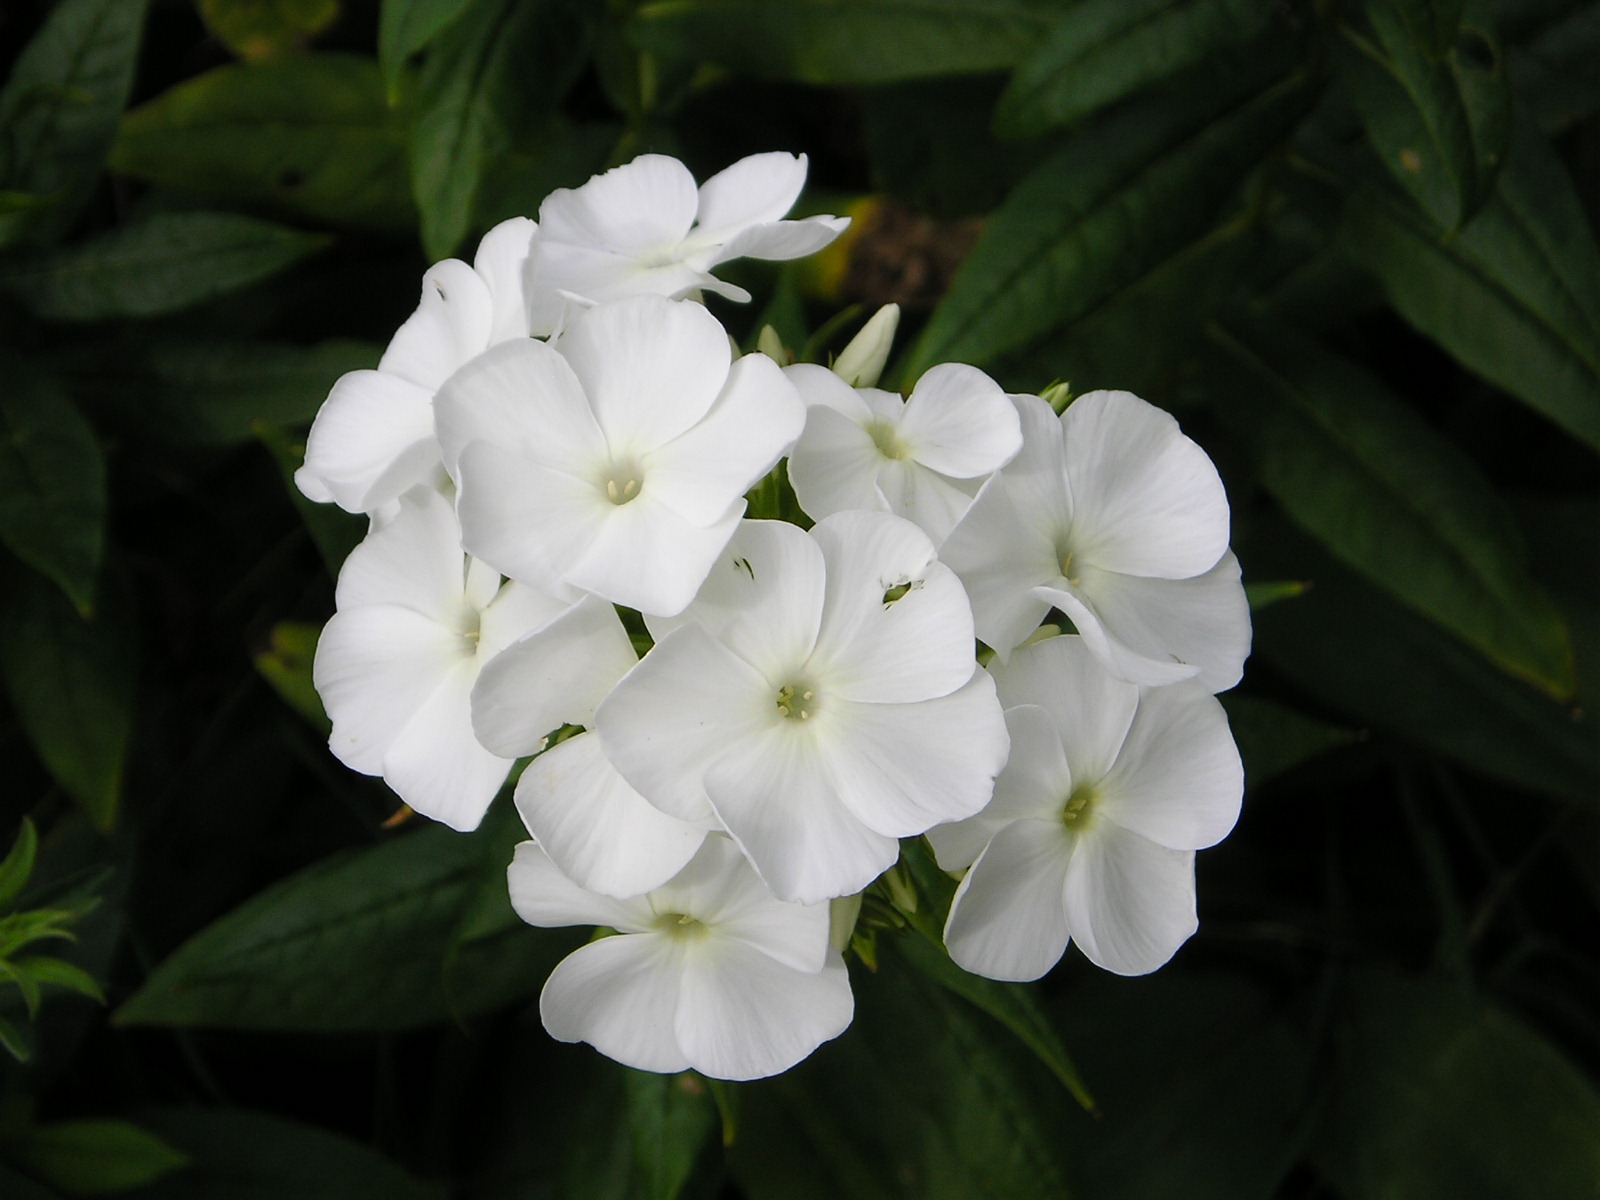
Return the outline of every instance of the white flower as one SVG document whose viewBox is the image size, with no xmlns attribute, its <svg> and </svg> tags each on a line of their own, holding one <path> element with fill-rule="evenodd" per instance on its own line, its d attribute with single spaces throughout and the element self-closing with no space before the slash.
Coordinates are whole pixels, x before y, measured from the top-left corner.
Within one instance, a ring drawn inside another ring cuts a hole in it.
<svg viewBox="0 0 1600 1200">
<path fill-rule="evenodd" d="M 512 763 L 481 746 L 472 732 L 470 697 L 482 665 L 515 639 L 568 612 L 574 602 L 515 584 L 502 584 L 499 573 L 462 553 L 457 525 L 448 500 L 426 487 L 417 487 L 398 500 L 395 512 L 351 552 L 340 573 L 336 594 L 338 610 L 321 633 L 313 666 L 313 680 L 333 725 L 329 747 L 344 764 L 364 774 L 380 775 L 411 808 L 460 830 L 476 828 Z"/>
<path fill-rule="evenodd" d="M 570 585 L 651 614 L 672 614 L 686 606 L 738 525 L 746 492 L 787 450 L 803 425 L 804 407 L 776 364 L 761 354 L 733 360 L 723 327 L 702 305 L 643 295 L 590 309 L 578 315 L 555 345 L 523 338 L 494 347 L 458 371 L 439 392 L 435 407 L 445 462 L 460 486 L 458 507 L 466 548 L 511 577 L 543 588 Z"/>
<path fill-rule="evenodd" d="M 601 704 L 595 723 L 605 754 L 640 794 L 663 811 L 691 823 L 713 815 L 738 843 L 776 896 L 805 904 L 861 890 L 898 857 L 898 839 L 977 812 L 988 798 L 1007 751 L 1004 723 L 989 675 L 975 668 L 970 610 L 957 578 L 934 558 L 930 540 L 907 521 L 885 514 L 849 511 L 824 519 L 808 534 L 781 522 L 745 521 L 693 604 L 677 622 L 651 622 L 658 644 Z"/>
<path fill-rule="evenodd" d="M 928 832 L 941 866 L 951 871 L 973 863 L 953 901 L 944 936 L 953 961 L 970 971 L 995 979 L 1031 981 L 1058 962 L 1071 938 L 1096 965 L 1123 975 L 1145 974 L 1164 964 L 1196 928 L 1193 852 L 1223 839 L 1238 818 L 1243 785 L 1243 770 L 1220 703 L 1194 680 L 1151 689 L 1117 680 L 1104 670 L 1079 637 L 1054 637 L 1026 646 L 995 672 L 1011 738 L 1011 755 L 989 806 L 973 819 Z"/>
<path fill-rule="evenodd" d="M 424 275 L 420 305 L 395 334 L 376 369 L 351 372 L 338 379 L 316 418 L 307 440 L 306 464 L 294 476 L 302 492 L 316 502 L 334 502 L 351 512 L 371 512 L 418 484 L 444 480 L 434 429 L 432 396 L 450 374 L 488 346 L 529 333 L 520 277 L 535 226 L 527 218 L 516 218 L 497 225 L 482 238 L 473 266 L 452 258 L 433 265 Z"/>
<path fill-rule="evenodd" d="M 561 874 L 534 842 L 520 844 L 507 874 L 513 906 L 525 921 L 538 926 L 596 924 L 619 931 L 579 949 L 558 965 L 541 992 L 540 1011 L 546 1030 L 559 1041 L 586 1042 L 616 1061 L 646 1071 L 677 1072 L 690 1068 L 717 1079 L 753 1079 L 783 1072 L 845 1029 L 853 1016 L 853 1001 L 841 955 L 829 943 L 829 905 L 792 905 L 774 899 L 725 837 L 712 836 L 675 879 L 639 898 L 616 900 L 586 892 Z"/>
<path fill-rule="evenodd" d="M 848 226 L 848 218 L 821 216 L 798 221 L 782 220 L 803 188 L 807 166 L 806 157 L 776 152 L 747 157 L 714 176 L 697 190 L 692 174 L 678 159 L 649 154 L 597 176 L 578 189 L 558 189 L 540 207 L 539 231 L 526 267 L 532 329 L 541 335 L 557 329 L 572 300 L 595 303 L 643 293 L 679 298 L 709 290 L 740 301 L 749 301 L 748 292 L 710 276 L 713 266 L 742 256 L 781 261 L 806 256 L 826 246 Z"/>
<path fill-rule="evenodd" d="M 1213 693 L 1235 686 L 1250 646 L 1250 618 L 1236 559 L 1228 550 L 1229 510 L 1224 488 L 1209 458 L 1166 413 L 1128 393 L 1100 391 L 1079 397 L 1058 420 L 1046 402 L 1031 396 L 1013 396 L 1023 422 L 1022 453 L 988 482 L 941 548 L 941 556 L 959 573 L 971 597 L 978 635 L 1003 658 L 1035 630 L 1052 606 L 1065 612 L 1099 660 L 1122 679 L 1153 686 L 1195 676 Z"/>
<path fill-rule="evenodd" d="M 936 366 L 923 375 L 906 401 L 894 393 L 869 387 L 852 388 L 835 372 L 812 364 L 798 364 L 785 369 L 807 404 L 807 423 L 790 457 L 788 473 L 801 507 L 815 519 L 849 509 L 885 510 L 913 521 L 939 544 L 967 509 L 984 480 L 1018 454 L 1023 439 L 1015 408 L 997 383 L 977 369 L 956 363 Z"/>
</svg>

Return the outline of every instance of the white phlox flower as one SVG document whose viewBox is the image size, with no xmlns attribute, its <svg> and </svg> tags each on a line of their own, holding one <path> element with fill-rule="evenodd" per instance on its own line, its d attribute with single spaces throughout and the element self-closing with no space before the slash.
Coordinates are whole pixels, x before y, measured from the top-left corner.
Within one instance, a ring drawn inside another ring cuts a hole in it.
<svg viewBox="0 0 1600 1200">
<path fill-rule="evenodd" d="M 398 500 L 394 513 L 350 553 L 340 573 L 336 591 L 337 611 L 320 635 L 312 677 L 333 725 L 329 745 L 335 756 L 357 772 L 381 776 L 411 808 L 461 831 L 475 828 L 510 769 L 512 758 L 495 754 L 480 744 L 472 729 L 470 697 L 483 665 L 519 637 L 567 614 L 575 600 L 507 582 L 489 566 L 462 553 L 455 517 L 447 498 L 421 485 Z"/>
<path fill-rule="evenodd" d="M 688 604 L 732 535 L 744 508 L 744 493 L 785 454 L 804 424 L 804 406 L 776 363 L 759 353 L 733 360 L 727 336 L 714 316 L 694 303 L 641 295 L 578 313 L 555 345 L 523 338 L 492 347 L 453 375 L 438 394 L 435 408 L 444 461 L 459 486 L 458 508 L 466 548 L 511 578 L 548 588 L 570 585 L 648 614 L 674 614 Z"/>
<path fill-rule="evenodd" d="M 1194 677 L 1214 693 L 1236 685 L 1250 646 L 1250 619 L 1237 561 L 1228 549 L 1230 508 L 1213 463 L 1168 414 L 1127 392 L 1098 391 L 1077 398 L 1059 418 L 1038 396 L 1013 396 L 1023 425 L 1023 450 L 988 482 L 941 547 L 941 556 L 962 577 L 972 601 L 978 635 L 1003 658 L 1033 632 L 1052 607 L 1065 613 L 1096 657 L 1120 678 L 1154 686 Z"/>
<path fill-rule="evenodd" d="M 746 157 L 697 187 L 690 171 L 675 158 L 649 153 L 597 176 L 577 189 L 559 189 L 544 200 L 539 213 L 539 231 L 526 265 L 532 330 L 543 336 L 559 327 L 572 304 L 597 303 L 643 293 L 682 298 L 707 290 L 744 302 L 750 294 L 709 274 L 716 265 L 741 257 L 783 261 L 808 255 L 827 245 L 849 225 L 848 218 L 818 216 L 795 221 L 782 220 L 803 190 L 807 157 L 774 152 Z"/>
<path fill-rule="evenodd" d="M 849 386 L 836 372 L 810 363 L 785 368 L 807 405 L 806 425 L 789 459 L 788 474 L 801 507 L 814 519 L 850 509 L 887 511 L 913 521 L 939 545 L 971 504 L 983 481 L 1017 455 L 1022 443 L 1021 426 L 1012 403 L 997 383 L 975 368 L 959 364 L 937 365 L 921 377 L 908 399 L 878 388 Z"/>
<path fill-rule="evenodd" d="M 1215 844 L 1232 829 L 1240 809 L 1244 775 L 1223 709 L 1195 680 L 1154 688 L 1127 683 L 1108 674 L 1081 638 L 1062 636 L 1027 645 L 994 670 L 1011 738 L 1011 754 L 990 805 L 977 817 L 928 832 L 942 868 L 955 870 L 972 863 L 954 898 L 943 936 L 953 961 L 970 972 L 1000 980 L 1035 980 L 1054 966 L 1071 939 L 1093 963 L 1121 975 L 1145 974 L 1163 965 L 1196 929 L 1194 851 Z"/>
<path fill-rule="evenodd" d="M 860 891 L 898 858 L 898 839 L 975 813 L 986 803 L 1006 755 L 1007 737 L 993 682 L 975 663 L 970 610 L 959 582 L 915 525 L 888 514 L 852 511 L 825 518 L 809 534 L 782 522 L 746 521 L 722 555 L 693 605 L 677 621 L 652 621 L 657 644 L 599 707 L 595 723 L 605 755 L 640 794 L 667 814 L 695 823 L 711 815 L 733 836 L 772 891 L 782 899 L 808 903 Z"/>
<path fill-rule="evenodd" d="M 588 1043 L 614 1060 L 645 1071 L 678 1072 L 690 1068 L 710 1077 L 737 1080 L 759 1078 L 783 1072 L 849 1026 L 854 1002 L 841 955 L 829 943 L 829 906 L 785 903 L 774 898 L 725 836 L 712 835 L 676 877 L 641 897 L 619 900 L 587 892 L 565 877 L 533 841 L 520 844 L 507 874 L 512 904 L 522 919 L 536 926 L 602 925 L 619 931 L 576 950 L 556 967 L 539 999 L 545 1029 L 559 1041 Z"/>
<path fill-rule="evenodd" d="M 313 501 L 335 503 L 351 512 L 372 512 L 417 484 L 445 479 L 434 431 L 432 399 L 439 386 L 459 367 L 491 345 L 528 334 L 528 318 L 522 290 L 522 270 L 535 229 L 532 220 L 516 217 L 495 227 L 482 237 L 473 265 L 452 259 L 434 264 L 424 275 L 420 305 L 395 334 L 376 369 L 350 372 L 338 379 L 313 423 L 307 442 L 306 463 L 294 476 L 299 489 Z"/>
</svg>

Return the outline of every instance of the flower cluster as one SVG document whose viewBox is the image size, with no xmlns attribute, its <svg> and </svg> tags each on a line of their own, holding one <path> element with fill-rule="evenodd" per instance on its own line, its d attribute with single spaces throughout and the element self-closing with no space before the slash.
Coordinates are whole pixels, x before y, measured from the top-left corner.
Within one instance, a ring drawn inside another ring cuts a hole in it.
<svg viewBox="0 0 1600 1200">
<path fill-rule="evenodd" d="M 947 919 L 945 942 L 960 966 L 997 979 L 1036 979 L 1075 941 L 1101 967 L 1130 974 L 1159 967 L 1195 929 L 1194 852 L 1223 838 L 1237 817 L 1243 773 L 1215 692 L 1237 682 L 1250 638 L 1223 488 L 1209 460 L 1168 415 L 1126 392 L 1088 393 L 1061 412 L 959 363 L 933 367 L 906 396 L 876 388 L 898 320 L 892 306 L 873 319 L 830 367 L 737 352 L 701 295 L 749 298 L 710 272 L 736 256 L 787 260 L 820 249 L 845 227 L 836 217 L 784 220 L 804 181 L 805 159 L 770 153 L 741 161 L 699 187 L 676 160 L 645 155 L 490 231 L 472 263 L 442 261 L 425 274 L 421 302 L 374 369 L 339 379 L 313 426 L 298 483 L 307 496 L 370 515 L 371 532 L 345 563 L 314 670 L 340 760 L 386 781 L 412 809 L 461 830 L 474 829 L 520 759 L 514 802 L 530 834 L 508 869 L 512 905 L 532 925 L 594 925 L 607 932 L 559 964 L 540 997 L 546 1028 L 642 1069 L 748 1079 L 783 1071 L 849 1025 L 853 1004 L 839 944 L 830 938 L 830 902 L 858 895 L 898 861 L 901 839 L 927 835 L 943 869 L 965 873 Z M 808 523 L 747 519 L 746 494 L 766 479 L 788 480 Z"/>
</svg>

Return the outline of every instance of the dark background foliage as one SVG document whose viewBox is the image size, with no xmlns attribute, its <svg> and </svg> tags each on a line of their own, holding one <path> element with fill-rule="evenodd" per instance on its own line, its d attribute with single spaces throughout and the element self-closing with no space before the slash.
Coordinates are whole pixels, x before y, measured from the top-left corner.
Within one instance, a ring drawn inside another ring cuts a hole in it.
<svg viewBox="0 0 1600 1200">
<path fill-rule="evenodd" d="M 0 734 L 0 834 L 18 843 L 0 885 L 0 1195 L 180 1197 L 894 1197 L 1561 1200 L 1600 1196 L 1600 522 L 1600 5 L 1559 0 L 265 0 L 12 0 L 0 16 Z M 288 484 L 308 422 L 338 374 L 371 363 L 415 302 L 420 271 L 546 195 L 647 149 L 682 156 L 701 179 L 745 154 L 774 148 L 811 156 L 807 210 L 851 213 L 850 237 L 813 263 L 735 267 L 758 301 L 717 311 L 747 345 L 767 322 L 801 355 L 822 361 L 878 303 L 906 306 L 895 380 L 951 358 L 984 366 L 1012 390 L 1130 388 L 1173 411 L 1223 469 L 1257 624 L 1256 652 L 1228 705 L 1250 780 L 1238 831 L 1200 859 L 1201 932 L 1155 977 L 1118 980 L 1069 955 L 1039 986 L 988 985 L 953 970 L 935 944 L 950 885 L 915 847 L 864 908 L 853 1028 L 785 1077 L 737 1087 L 639 1074 L 545 1037 L 530 1006 L 574 934 L 521 927 L 502 891 L 516 820 L 503 798 L 476 835 L 392 823 L 395 797 L 330 758 L 308 660 L 358 519 L 304 504 Z"/>
</svg>

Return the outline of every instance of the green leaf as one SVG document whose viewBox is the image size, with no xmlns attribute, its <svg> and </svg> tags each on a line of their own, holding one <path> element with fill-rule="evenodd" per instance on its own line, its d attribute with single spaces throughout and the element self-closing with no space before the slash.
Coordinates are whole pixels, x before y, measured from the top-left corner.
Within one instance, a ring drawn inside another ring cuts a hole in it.
<svg viewBox="0 0 1600 1200">
<path fill-rule="evenodd" d="M 1307 590 L 1308 584 L 1304 581 L 1274 581 L 1246 583 L 1245 588 L 1248 603 L 1252 611 L 1302 595 Z"/>
<path fill-rule="evenodd" d="M 1301 79 L 1278 79 L 1264 89 L 1240 92 L 1232 82 L 1209 83 L 1203 95 L 1162 96 L 1088 127 L 1039 167 L 996 212 L 915 347 L 904 377 L 911 380 L 939 361 L 984 364 L 1090 312 L 1208 230 L 1242 178 L 1292 129 L 1314 96 Z M 1219 96 L 1217 85 L 1235 89 Z"/>
<path fill-rule="evenodd" d="M 654 0 L 639 6 L 633 28 L 635 40 L 647 50 L 687 61 L 711 61 L 744 73 L 817 84 L 869 84 L 942 75 L 991 71 L 1011 67 L 1035 47 L 1063 6 L 1061 0 Z"/>
<path fill-rule="evenodd" d="M 1242 369 L 1239 385 L 1225 382 L 1211 407 L 1255 449 L 1259 478 L 1293 520 L 1351 566 L 1416 610 L 1466 640 L 1507 671 L 1559 697 L 1570 696 L 1575 685 L 1570 638 L 1554 604 L 1527 572 L 1526 554 L 1513 520 L 1475 465 L 1408 406 L 1354 364 L 1281 326 L 1236 321 L 1231 330 L 1214 329 L 1213 337 Z"/>
<path fill-rule="evenodd" d="M 1311 579 L 1314 585 L 1298 600 L 1254 613 L 1254 655 L 1308 694 L 1348 716 L 1352 723 L 1383 729 L 1510 784 L 1591 805 L 1600 800 L 1600 735 L 1590 710 L 1564 706 L 1538 690 L 1508 677 L 1472 648 L 1363 583 L 1285 525 L 1242 527 L 1235 539 L 1241 559 L 1262 572 Z"/>
<path fill-rule="evenodd" d="M 1228 714 L 1230 727 L 1244 764 L 1247 789 L 1252 788 L 1321 754 L 1357 740 L 1359 734 L 1326 723 L 1265 699 L 1233 692 L 1218 697 Z"/>
<path fill-rule="evenodd" d="M 1503 1200 L 1589 1200 L 1600 1177 L 1600 1095 L 1554 1046 L 1509 1014 L 1452 986 L 1368 969 L 1353 979 L 1343 1008 L 1330 1108 L 1316 1158 L 1323 1176 L 1348 1200 L 1453 1200 L 1466 1196 L 1491 1196 Z"/>
<path fill-rule="evenodd" d="M 54 587 L 29 571 L 13 572 L 0 599 L 0 671 L 12 704 L 43 764 L 100 830 L 109 831 L 115 821 L 132 720 L 135 691 L 136 638 L 116 596 L 108 596 L 87 622 Z"/>
<path fill-rule="evenodd" d="M 398 99 L 405 69 L 411 57 L 424 49 L 473 6 L 476 0 L 382 0 L 378 38 L 378 59 L 391 104 Z"/>
<path fill-rule="evenodd" d="M 0 1016 L 0 1043 L 17 1062 L 26 1063 L 32 1059 L 33 1049 L 31 1032 L 17 1027 L 14 1023 Z M 0 1182 L 5 1178 L 0 1174 Z"/>
<path fill-rule="evenodd" d="M 91 611 L 104 547 L 106 498 L 105 466 L 95 433 L 56 381 L 8 352 L 0 352 L 0 369 L 6 382 L 0 393 L 0 541 L 25 562 L 57 583 L 82 613 Z"/>
<path fill-rule="evenodd" d="M 0 279 L 32 311 L 45 318 L 81 321 L 166 315 L 263 280 L 331 244 L 330 238 L 235 214 L 166 212 L 153 214 L 80 245 L 11 266 Z"/>
<path fill-rule="evenodd" d="M 308 40 L 327 29 L 339 15 L 339 0 L 199 0 L 200 13 L 208 30 L 235 55 L 250 60 L 276 57 L 301 49 Z"/>
<path fill-rule="evenodd" d="M 429 826 L 366 850 L 340 855 L 283 880 L 200 932 L 167 958 L 114 1016 L 118 1024 L 290 1030 L 370 1030 L 418 1028 L 445 1018 L 478 1014 L 537 992 L 555 961 L 571 947 L 570 935 L 520 926 L 458 946 L 456 935 L 477 892 L 485 849 L 482 835 L 462 835 L 440 826 Z"/>
<path fill-rule="evenodd" d="M 1592 447 L 1600 448 L 1600 252 L 1570 180 L 1541 134 L 1520 122 L 1509 159 L 1500 176 L 1495 198 L 1454 238 L 1445 242 L 1419 218 L 1374 192 L 1357 193 L 1348 206 L 1341 236 L 1348 251 L 1378 279 L 1392 304 L 1405 319 L 1462 363 L 1551 419 Z"/>
<path fill-rule="evenodd" d="M 415 218 L 408 182 L 403 114 L 386 103 L 381 76 L 369 58 L 340 53 L 317 53 L 218 68 L 176 86 L 125 116 L 111 159 L 112 169 L 165 187 L 220 200 L 261 206 L 317 222 L 393 231 L 412 229 Z"/>
<path fill-rule="evenodd" d="M 1510 49 L 1507 66 L 1520 113 L 1527 113 L 1548 133 L 1553 135 L 1600 110 L 1600 82 L 1592 68 L 1600 53 L 1600 7 L 1584 4 L 1526 44 Z"/>
<path fill-rule="evenodd" d="M 442 1200 L 441 1189 L 420 1182 L 383 1155 L 344 1136 L 275 1115 L 235 1109 L 155 1108 L 138 1113 L 141 1123 L 188 1156 L 190 1167 L 139 1193 L 140 1200 L 266 1200 L 270 1197 L 298 1200 Z"/>
<path fill-rule="evenodd" d="M 39 196 L 51 205 L 29 225 L 39 240 L 51 241 L 65 232 L 85 205 L 103 167 L 131 89 L 146 9 L 146 0 L 62 0 L 13 66 L 0 101 L 0 141 L 5 189 Z"/>
<path fill-rule="evenodd" d="M 0 862 L 0 911 L 9 910 L 26 885 L 33 872 L 37 855 L 38 837 L 36 829 L 31 819 L 24 817 L 21 821 L 16 839 L 4 860 Z"/>
<path fill-rule="evenodd" d="M 1026 138 L 1074 122 L 1255 36 L 1273 15 L 1272 7 L 1253 0 L 1087 0 L 1068 9 L 1039 47 L 1019 64 L 995 112 L 995 126 L 1003 136 Z"/>
<path fill-rule="evenodd" d="M 41 990 L 39 984 L 30 976 L 20 971 L 10 962 L 0 957 L 0 982 L 9 982 L 18 988 L 21 993 L 29 1021 L 36 1018 L 41 999 Z"/>
<path fill-rule="evenodd" d="M 270 631 L 268 648 L 257 653 L 253 660 L 258 671 L 288 705 L 326 733 L 331 725 L 312 680 L 312 666 L 322 626 L 293 622 L 280 622 Z"/>
<path fill-rule="evenodd" d="M 14 961 L 13 966 L 21 973 L 29 977 L 37 984 L 61 987 L 88 997 L 101 1004 L 105 1004 L 105 998 L 97 982 L 84 970 L 63 960 L 45 956 L 29 956 Z"/>
<path fill-rule="evenodd" d="M 473 226 L 479 192 L 489 161 L 509 148 L 515 129 L 541 124 L 552 113 L 584 64 L 593 8 L 571 0 L 487 0 L 446 31 L 433 44 L 419 82 L 409 142 L 413 194 L 422 219 L 422 241 L 430 259 L 450 257 Z"/>
<path fill-rule="evenodd" d="M 183 1168 L 190 1160 L 158 1137 L 129 1122 L 117 1120 L 74 1120 L 48 1124 L 9 1124 L 0 1130 L 0 1155 L 49 1186 L 75 1196 L 104 1195 L 146 1185 Z"/>
<path fill-rule="evenodd" d="M 1392 175 L 1442 227 L 1455 230 L 1485 203 L 1504 159 L 1510 128 L 1510 95 L 1500 49 L 1481 30 L 1440 28 L 1435 8 L 1423 0 L 1368 0 L 1365 11 L 1375 33 L 1372 42 L 1348 30 L 1354 49 L 1341 56 L 1345 82 L 1363 116 L 1375 148 Z M 1440 52 L 1433 43 L 1446 38 L 1450 47 Z"/>
<path fill-rule="evenodd" d="M 330 575 L 336 577 L 349 552 L 366 536 L 369 522 L 363 515 L 348 513 L 334 505 L 310 501 L 294 483 L 294 474 L 304 464 L 305 443 L 290 438 L 279 426 L 263 421 L 253 423 L 253 431 L 272 456 L 279 469 L 289 499 L 299 513 Z"/>
<path fill-rule="evenodd" d="M 634 1162 L 639 1182 L 640 1200 L 678 1200 L 693 1172 L 697 1161 L 710 1142 L 718 1124 L 717 1108 L 704 1080 L 692 1072 L 663 1076 L 629 1069 L 626 1076 L 627 1113 Z"/>
</svg>

